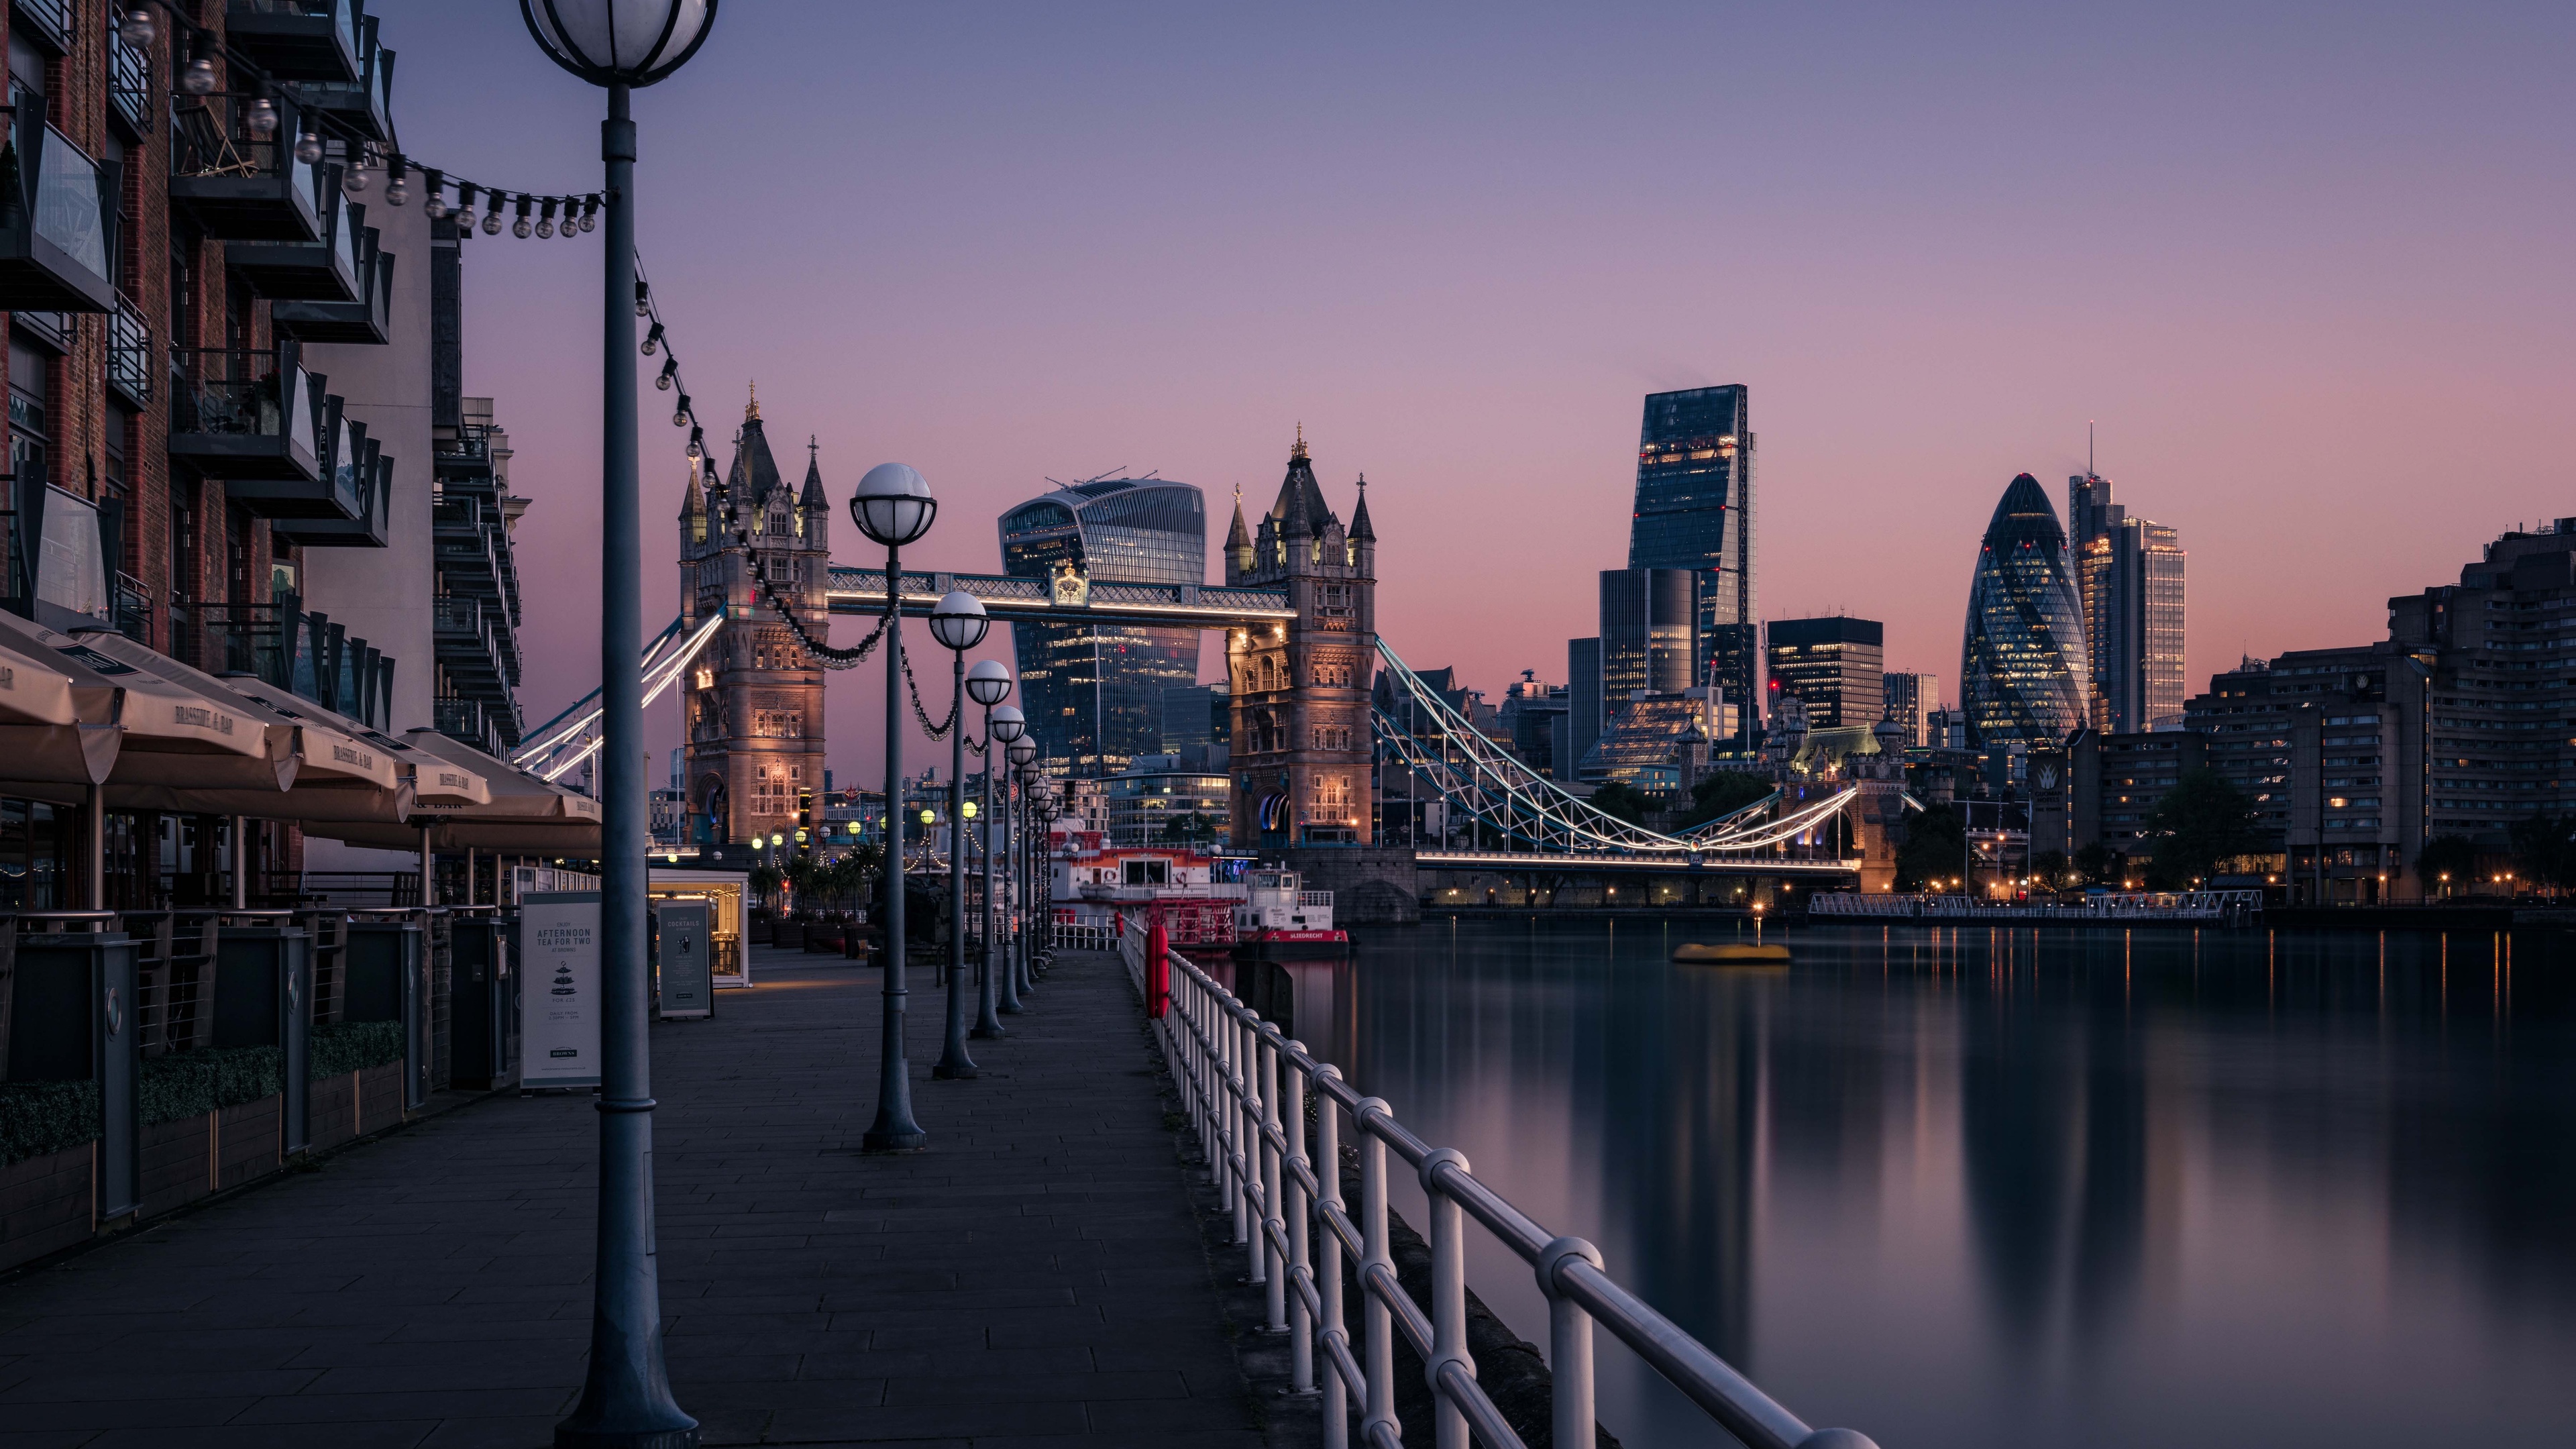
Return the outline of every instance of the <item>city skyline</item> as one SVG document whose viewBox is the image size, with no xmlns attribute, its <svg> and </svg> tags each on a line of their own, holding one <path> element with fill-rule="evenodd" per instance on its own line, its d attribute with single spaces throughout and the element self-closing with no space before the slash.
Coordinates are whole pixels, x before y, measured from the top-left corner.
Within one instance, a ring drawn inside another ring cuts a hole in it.
<svg viewBox="0 0 2576 1449">
<path fill-rule="evenodd" d="M 1365 470 L 1391 552 L 1380 602 L 1389 636 L 1493 689 L 1590 631 L 1596 570 L 1623 560 L 1640 394 L 1741 381 L 1762 392 L 1763 612 L 1884 618 L 1890 667 L 1950 674 L 1965 565 L 1998 479 L 2083 472 L 2085 420 L 2100 419 L 2100 467 L 2182 531 L 2195 556 L 2187 678 L 2195 687 L 2243 654 L 2332 646 L 2380 627 L 2389 594 L 2473 554 L 2496 527 L 2557 512 L 2545 495 L 2567 441 L 2554 395 L 2576 291 L 2553 260 L 2570 202 L 2519 179 L 2564 172 L 2570 140 L 2533 120 L 2563 95 L 2564 18 L 2488 7 L 2467 23 L 2398 16 L 2319 52 L 2313 16 L 1891 18 L 1857 27 L 1827 11 L 1726 19 L 1658 10 L 1650 24 L 1674 43 L 1757 43 L 1771 59 L 1758 82 L 1709 93 L 1628 83 L 1639 18 L 1498 10 L 1471 35 L 1428 15 L 1208 16 L 1168 29 L 1139 16 L 898 14 L 781 3 L 771 24 L 724 27 L 680 77 L 638 95 L 656 173 L 641 190 L 646 264 L 705 396 L 757 379 L 780 415 L 816 420 L 830 477 L 906 460 L 942 495 L 943 522 L 915 553 L 946 568 L 998 568 L 984 520 L 1057 478 L 1116 467 L 1263 490 L 1297 421 L 1337 460 L 1336 487 Z M 596 240 L 522 243 L 474 238 L 465 390 L 510 398 L 530 549 L 563 557 L 539 609 L 591 589 Z M 386 0 L 408 74 L 476 74 L 479 84 L 408 91 L 403 135 L 422 163 L 531 188 L 572 188 L 595 168 L 596 119 L 526 43 L 515 9 Z M 2378 398 L 2406 377 L 2410 428 L 2449 440 L 2451 507 L 2387 527 L 2423 486 L 2380 426 Z M 562 636 L 535 643 L 526 708 L 540 720 L 596 679 L 591 649 Z M 2125 99 L 2033 128 L 2017 95 L 2070 68 Z M 861 682 L 835 673 L 835 768 L 858 770 L 874 736 Z M 646 409 L 647 508 L 678 507 L 678 437 Z M 681 244 L 709 215 L 774 217 L 732 247 Z M 799 99 L 844 96 L 847 121 L 809 137 Z M 1684 134 L 1736 135 L 1723 157 L 1675 161 Z M 1481 79 L 1496 70 L 1551 78 L 1508 102 Z M 666 569 L 646 570 L 655 627 L 675 610 Z M 1299 105 L 1240 103 L 1299 73 Z"/>
</svg>

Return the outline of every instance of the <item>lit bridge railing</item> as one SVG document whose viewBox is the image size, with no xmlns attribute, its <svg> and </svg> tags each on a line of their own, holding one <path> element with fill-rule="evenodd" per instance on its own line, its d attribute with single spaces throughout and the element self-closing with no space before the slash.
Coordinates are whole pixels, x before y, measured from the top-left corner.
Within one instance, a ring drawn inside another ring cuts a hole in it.
<svg viewBox="0 0 2576 1449">
<path fill-rule="evenodd" d="M 2105 894 L 2078 903 L 1994 901 L 1953 894 L 1870 894 L 1854 892 L 1820 893 L 1809 898 L 1808 909 L 1812 917 L 1891 919 L 2010 921 L 2046 921 L 2075 924 L 2107 924 L 2197 921 L 2240 921 L 2263 912 L 2263 892 L 2254 890 Z"/>
<path fill-rule="evenodd" d="M 1814 1430 L 1606 1272 L 1597 1249 L 1583 1239 L 1550 1233 L 1474 1176 L 1463 1153 L 1429 1145 L 1397 1122 L 1384 1100 L 1357 1095 L 1334 1065 L 1319 1062 L 1177 952 L 1166 951 L 1169 1005 L 1155 1025 L 1218 1191 L 1232 1211 L 1233 1240 L 1248 1250 L 1248 1280 L 1265 1289 L 1267 1327 L 1290 1333 L 1292 1389 L 1320 1393 L 1326 1449 L 1347 1449 L 1355 1406 L 1361 1445 L 1395 1449 L 1404 1441 L 1395 1408 L 1394 1334 L 1400 1332 L 1426 1367 L 1440 1449 L 1464 1449 L 1470 1438 L 1490 1449 L 1523 1449 L 1523 1442 L 1479 1385 L 1468 1341 L 1464 1224 L 1471 1217 L 1532 1267 L 1550 1308 L 1551 1438 L 1557 1449 L 1589 1449 L 1596 1441 L 1592 1326 L 1605 1326 L 1726 1430 L 1754 1449 L 1876 1449 L 1866 1436 L 1844 1429 Z M 1426 1235 L 1434 1267 L 1428 1315 L 1401 1286 L 1388 1246 L 1388 1148 L 1415 1171 L 1430 1203 Z M 1136 990 L 1152 1004 L 1145 919 L 1131 912 L 1118 944 Z M 1352 1123 L 1362 1196 L 1356 1219 L 1343 1202 L 1342 1123 Z M 1355 1260 L 1363 1331 L 1355 1340 L 1348 1327 L 1343 1264 Z M 1305 1098 L 1318 1098 L 1310 1125 Z"/>
</svg>

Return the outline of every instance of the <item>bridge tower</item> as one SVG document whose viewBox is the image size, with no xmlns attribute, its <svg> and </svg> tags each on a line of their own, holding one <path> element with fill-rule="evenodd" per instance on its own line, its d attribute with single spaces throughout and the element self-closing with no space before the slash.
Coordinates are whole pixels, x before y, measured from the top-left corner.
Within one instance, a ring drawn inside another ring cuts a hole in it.
<svg viewBox="0 0 2576 1449">
<path fill-rule="evenodd" d="M 1365 482 L 1347 530 L 1323 498 L 1300 428 L 1277 499 L 1255 529 L 1247 529 L 1239 491 L 1225 551 L 1225 580 L 1231 586 L 1285 589 L 1296 618 L 1287 624 L 1229 631 L 1228 655 L 1232 691 L 1231 840 L 1237 847 L 1278 850 L 1310 844 L 1368 845 L 1373 838 L 1372 755 L 1369 702 L 1376 643 L 1374 626 L 1375 538 L 1365 502 Z"/>
<path fill-rule="evenodd" d="M 693 839 L 703 844 L 728 844 L 793 834 L 800 798 L 810 792 L 816 807 L 824 784 L 825 732 L 823 672 L 786 626 L 760 604 L 753 570 L 761 569 L 784 598 L 801 599 L 800 618 L 819 638 L 828 626 L 828 506 L 813 442 L 801 491 L 785 485 L 769 448 L 755 390 L 747 406 L 730 469 L 719 480 L 706 460 L 694 460 L 679 521 L 681 604 L 684 630 L 722 613 L 730 618 L 686 679 L 684 783 Z"/>
</svg>

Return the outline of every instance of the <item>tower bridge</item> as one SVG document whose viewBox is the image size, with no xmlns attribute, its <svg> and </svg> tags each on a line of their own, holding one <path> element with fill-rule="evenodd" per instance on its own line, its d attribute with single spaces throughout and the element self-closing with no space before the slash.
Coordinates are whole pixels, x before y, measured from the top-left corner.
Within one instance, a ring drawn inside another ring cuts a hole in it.
<svg viewBox="0 0 2576 1449">
<path fill-rule="evenodd" d="M 1224 631 L 1232 713 L 1231 845 L 1297 863 L 1317 883 L 1401 916 L 1423 897 L 1563 898 L 1566 890 L 1716 905 L 1779 886 L 1878 885 L 1893 874 L 1892 827 L 1905 809 L 1901 780 L 1888 770 L 1792 775 L 1749 807 L 1678 833 L 1662 833 L 1602 811 L 1486 736 L 1413 671 L 1375 627 L 1376 544 L 1363 478 L 1347 525 L 1328 504 L 1301 431 L 1273 506 L 1248 523 L 1239 494 L 1223 552 L 1224 584 L 1145 584 L 1090 579 L 1068 563 L 1049 578 L 905 569 L 896 594 L 900 614 L 924 617 L 952 589 L 975 596 L 998 623 L 1030 625 L 1135 625 Z M 882 616 L 888 599 L 887 571 L 830 563 L 828 502 L 813 441 L 801 487 L 790 487 L 775 467 L 756 399 L 747 408 L 731 466 L 718 475 L 711 459 L 693 460 L 679 519 L 682 614 L 648 646 L 647 686 L 654 697 L 679 686 L 684 708 L 686 808 L 700 844 L 744 842 L 790 828 L 800 795 L 821 790 L 825 752 L 823 667 L 768 597 L 788 597 L 805 633 L 822 638 L 831 616 Z M 1427 789 L 1468 843 L 1396 844 L 1377 840 L 1378 800 L 1401 773 L 1414 799 Z M 517 762 L 558 779 L 599 748 L 595 694 L 532 734 Z"/>
</svg>

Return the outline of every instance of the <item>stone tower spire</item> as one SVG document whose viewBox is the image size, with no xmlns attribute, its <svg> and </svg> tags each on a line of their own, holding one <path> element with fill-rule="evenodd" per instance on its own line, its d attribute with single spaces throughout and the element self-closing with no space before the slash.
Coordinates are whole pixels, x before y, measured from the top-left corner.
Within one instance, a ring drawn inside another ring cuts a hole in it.
<svg viewBox="0 0 2576 1449">
<path fill-rule="evenodd" d="M 1234 504 L 1232 522 L 1224 547 L 1224 559 L 1228 584 L 1236 582 L 1242 574 L 1254 567 L 1253 543 L 1245 521 L 1242 505 L 1242 490 L 1239 481 L 1234 488 Z"/>
</svg>

